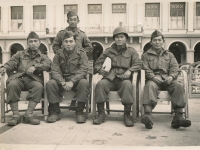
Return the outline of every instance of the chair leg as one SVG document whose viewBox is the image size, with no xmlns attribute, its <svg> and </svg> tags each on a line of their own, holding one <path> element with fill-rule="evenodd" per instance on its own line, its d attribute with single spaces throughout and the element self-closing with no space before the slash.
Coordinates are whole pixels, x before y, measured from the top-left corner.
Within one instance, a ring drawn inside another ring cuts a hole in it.
<svg viewBox="0 0 200 150">
<path fill-rule="evenodd" d="M 5 123 L 5 93 L 4 88 L 5 87 L 1 88 L 1 123 Z M 3 85 L 2 84 L 2 86 L 3 86 Z"/>
<path fill-rule="evenodd" d="M 106 106 L 107 114 L 110 115 L 110 107 L 109 102 L 106 102 Z"/>
<path fill-rule="evenodd" d="M 88 115 L 89 105 L 88 103 L 90 102 L 86 102 L 86 119 L 88 119 Z"/>
<path fill-rule="evenodd" d="M 42 114 L 44 114 L 44 101 L 41 102 L 42 106 Z"/>
</svg>

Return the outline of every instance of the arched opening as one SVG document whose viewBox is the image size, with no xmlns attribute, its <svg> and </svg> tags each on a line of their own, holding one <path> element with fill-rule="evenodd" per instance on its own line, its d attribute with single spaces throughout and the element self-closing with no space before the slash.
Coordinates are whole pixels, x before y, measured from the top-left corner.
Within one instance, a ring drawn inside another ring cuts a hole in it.
<svg viewBox="0 0 200 150">
<path fill-rule="evenodd" d="M 93 50 L 93 59 L 95 64 L 96 61 L 102 53 L 103 52 L 103 48 L 101 44 L 97 42 L 92 42 Z"/>
<path fill-rule="evenodd" d="M 194 49 L 194 62 L 200 61 L 200 42 L 197 44 L 196 45 Z"/>
<path fill-rule="evenodd" d="M 176 59 L 179 64 L 181 63 L 185 63 L 186 61 L 186 49 L 184 44 L 180 42 L 175 42 L 171 44 L 169 48 L 169 51 L 173 53 Z"/>
<path fill-rule="evenodd" d="M 15 43 L 17 44 L 13 44 L 10 49 L 11 54 L 11 58 L 15 53 L 16 55 L 17 51 L 21 51 L 24 50 L 23 46 L 21 44 Z"/>
<path fill-rule="evenodd" d="M 146 53 L 152 46 L 149 41 L 147 44 L 146 43 L 143 49 L 143 53 Z"/>
<path fill-rule="evenodd" d="M 42 42 L 39 47 L 40 50 L 42 54 L 48 55 L 47 54 L 47 48 Z"/>
<path fill-rule="evenodd" d="M 0 46 L 0 64 L 2 64 L 2 48 Z"/>
</svg>

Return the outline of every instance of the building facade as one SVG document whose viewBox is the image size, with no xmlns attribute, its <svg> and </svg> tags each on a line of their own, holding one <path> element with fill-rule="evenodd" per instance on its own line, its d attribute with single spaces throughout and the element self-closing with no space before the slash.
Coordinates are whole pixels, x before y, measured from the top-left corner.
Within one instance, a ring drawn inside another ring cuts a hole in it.
<svg viewBox="0 0 200 150">
<path fill-rule="evenodd" d="M 67 12 L 71 10 L 77 12 L 80 19 L 79 28 L 84 31 L 91 41 L 94 48 L 93 56 L 95 61 L 105 49 L 113 44 L 112 33 L 116 27 L 121 26 L 126 28 L 130 37 L 128 44 L 137 50 L 140 55 L 151 47 L 149 43 L 151 34 L 155 29 L 160 30 L 164 35 L 165 39 L 164 48 L 170 50 L 175 56 L 179 64 L 180 63 L 192 63 L 200 60 L 200 1 L 196 1 L 190 0 L 186 1 L 182 0 L 173 1 L 167 0 L 139 0 L 141 1 L 133 0 L 88 0 L 84 1 L 80 0 L 33 0 L 0 0 L 0 63 L 4 63 L 10 59 L 10 57 L 18 51 L 26 48 L 26 38 L 30 31 L 35 31 L 41 37 L 41 45 L 40 49 L 47 52 L 48 56 L 52 59 L 54 55 L 52 48 L 52 42 L 58 32 L 68 26 L 67 21 Z"/>
</svg>

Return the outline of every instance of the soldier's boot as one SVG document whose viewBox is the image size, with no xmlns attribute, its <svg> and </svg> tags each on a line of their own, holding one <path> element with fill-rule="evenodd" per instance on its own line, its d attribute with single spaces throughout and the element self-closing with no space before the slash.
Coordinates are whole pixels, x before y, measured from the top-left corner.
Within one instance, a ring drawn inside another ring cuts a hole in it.
<svg viewBox="0 0 200 150">
<path fill-rule="evenodd" d="M 98 115 L 93 121 L 93 124 L 98 125 L 104 122 L 105 122 L 106 115 L 105 114 L 104 103 L 97 103 Z"/>
<path fill-rule="evenodd" d="M 16 103 L 10 103 L 10 106 L 13 113 L 12 119 L 8 122 L 8 126 L 14 126 L 20 123 L 20 117 L 18 107 L 18 102 L 14 102 Z"/>
<path fill-rule="evenodd" d="M 70 104 L 70 107 L 73 107 L 68 110 L 76 111 L 77 107 L 77 101 L 76 100 L 72 100 Z"/>
<path fill-rule="evenodd" d="M 126 127 L 130 127 L 134 126 L 133 120 L 132 119 L 130 115 L 131 108 L 131 104 L 127 104 L 125 105 L 124 106 L 124 123 Z"/>
<path fill-rule="evenodd" d="M 87 103 L 83 102 L 78 102 L 78 107 L 76 111 L 76 122 L 79 123 L 85 123 L 86 122 L 86 118 L 83 111 L 85 107 L 85 104 Z"/>
<path fill-rule="evenodd" d="M 173 111 L 175 111 L 175 117 L 174 115 L 173 119 L 171 123 L 171 127 L 176 129 L 180 127 L 187 127 L 191 126 L 191 121 L 189 120 L 184 119 L 183 116 L 183 111 L 182 113 L 183 108 L 177 108 Z"/>
<path fill-rule="evenodd" d="M 152 106 L 148 105 L 144 105 L 144 112 L 145 112 L 141 119 L 141 123 L 145 124 L 145 127 L 148 129 L 152 129 L 153 127 L 153 118 L 151 114 L 152 110 Z"/>
<path fill-rule="evenodd" d="M 36 125 L 40 124 L 40 121 L 37 119 L 33 119 L 33 111 L 38 103 L 30 100 L 28 106 L 28 108 L 23 118 L 23 122 L 27 124 Z"/>
<path fill-rule="evenodd" d="M 47 120 L 48 123 L 53 123 L 61 119 L 62 115 L 61 117 L 61 113 L 59 103 L 49 103 L 48 110 L 49 114 Z"/>
</svg>

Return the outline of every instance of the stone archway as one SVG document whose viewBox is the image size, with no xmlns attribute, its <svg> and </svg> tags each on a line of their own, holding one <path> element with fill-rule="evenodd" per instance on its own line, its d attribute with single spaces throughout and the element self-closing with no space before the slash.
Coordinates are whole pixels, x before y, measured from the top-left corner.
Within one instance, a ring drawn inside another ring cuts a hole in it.
<svg viewBox="0 0 200 150">
<path fill-rule="evenodd" d="M 46 46 L 42 43 L 41 43 L 39 47 L 40 50 L 42 54 L 43 54 L 47 55 L 47 51 L 48 51 Z"/>
<path fill-rule="evenodd" d="M 169 51 L 173 53 L 176 59 L 179 64 L 187 62 L 186 61 L 186 48 L 184 44 L 180 42 L 173 42 L 169 47 Z"/>
<path fill-rule="evenodd" d="M 13 44 L 12 44 L 10 48 L 11 58 L 15 53 L 16 55 L 17 51 L 21 51 L 25 49 L 24 48 L 21 44 L 17 43 Z"/>
<path fill-rule="evenodd" d="M 194 50 L 194 62 L 200 61 L 200 42 L 196 44 Z"/>
<path fill-rule="evenodd" d="M 102 53 L 103 51 L 103 46 L 98 42 L 94 41 L 90 42 L 92 43 L 93 49 L 93 56 L 94 64 L 96 61 Z"/>
<path fill-rule="evenodd" d="M 148 43 L 146 43 L 143 49 L 143 53 L 146 53 L 152 46 L 149 41 Z"/>
</svg>

